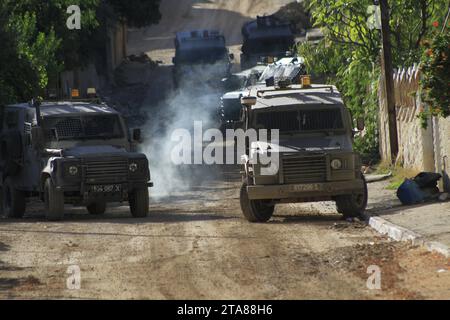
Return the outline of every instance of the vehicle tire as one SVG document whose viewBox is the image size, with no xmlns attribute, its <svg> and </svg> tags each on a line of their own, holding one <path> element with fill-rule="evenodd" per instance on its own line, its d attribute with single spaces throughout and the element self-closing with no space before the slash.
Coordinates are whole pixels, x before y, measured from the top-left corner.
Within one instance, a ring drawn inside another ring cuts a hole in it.
<svg viewBox="0 0 450 320">
<path fill-rule="evenodd" d="M 3 203 L 3 189 L 4 188 L 0 187 L 0 217 L 3 216 L 4 212 Z"/>
<path fill-rule="evenodd" d="M 50 177 L 45 181 L 44 190 L 44 199 L 46 211 L 46 216 L 47 220 L 52 221 L 58 221 L 63 219 L 64 213 L 64 196 L 63 192 L 56 189 Z"/>
<path fill-rule="evenodd" d="M 102 201 L 100 202 L 95 202 L 88 205 L 87 204 L 87 209 L 90 214 L 93 215 L 103 215 L 106 211 L 106 202 L 102 202 Z"/>
<path fill-rule="evenodd" d="M 273 215 L 275 207 L 275 205 L 271 205 L 266 203 L 268 201 L 260 200 L 250 200 L 248 197 L 247 188 L 247 184 L 243 183 L 240 193 L 240 203 L 242 211 L 244 216 L 249 222 L 256 223 L 261 223 L 269 221 Z"/>
<path fill-rule="evenodd" d="M 3 213 L 6 218 L 22 218 L 25 212 L 26 208 L 26 203 L 25 194 L 21 191 L 16 189 L 11 178 L 8 177 L 4 182 L 2 190 L 3 196 L 2 194 L 3 202 L 2 200 Z"/>
<path fill-rule="evenodd" d="M 149 210 L 149 195 L 148 188 L 138 188 L 129 194 L 129 201 L 130 209 L 131 213 L 134 218 L 143 218 L 148 216 Z"/>
<path fill-rule="evenodd" d="M 364 183 L 364 187 L 362 192 L 349 195 L 345 195 L 336 197 L 336 203 L 337 209 L 339 213 L 343 214 L 344 218 L 349 218 L 362 217 L 363 214 L 367 206 L 368 198 L 368 194 L 367 183 L 363 175 L 361 175 Z"/>
<path fill-rule="evenodd" d="M 2 138 L 1 145 L 1 160 L 4 173 L 10 176 L 14 176 L 18 174 L 21 168 L 20 162 L 23 155 L 22 136 L 20 132 L 16 130 L 12 130 L 5 133 Z"/>
</svg>

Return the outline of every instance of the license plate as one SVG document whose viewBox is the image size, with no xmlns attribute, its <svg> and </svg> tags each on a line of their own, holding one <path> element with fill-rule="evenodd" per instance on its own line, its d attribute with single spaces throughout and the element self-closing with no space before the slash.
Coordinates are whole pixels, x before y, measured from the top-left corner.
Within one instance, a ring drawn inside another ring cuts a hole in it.
<svg viewBox="0 0 450 320">
<path fill-rule="evenodd" d="M 305 184 L 303 185 L 292 185 L 291 187 L 291 191 L 294 192 L 304 192 L 319 191 L 322 189 L 320 184 Z"/>
<path fill-rule="evenodd" d="M 93 185 L 95 186 L 91 186 L 91 190 L 96 193 L 112 193 L 121 192 L 121 185 Z"/>
</svg>

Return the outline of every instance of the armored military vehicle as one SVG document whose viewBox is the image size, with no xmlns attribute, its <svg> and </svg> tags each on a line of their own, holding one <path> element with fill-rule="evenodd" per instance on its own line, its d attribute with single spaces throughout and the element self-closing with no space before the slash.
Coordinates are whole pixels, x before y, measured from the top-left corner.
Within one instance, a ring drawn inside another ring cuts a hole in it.
<svg viewBox="0 0 450 320">
<path fill-rule="evenodd" d="M 233 91 L 228 92 L 222 96 L 219 111 L 220 121 L 222 129 L 226 129 L 233 128 L 235 122 L 239 120 L 241 108 L 241 97 L 247 93 L 249 88 L 256 85 L 262 85 L 273 79 L 287 79 L 292 83 L 299 83 L 301 76 L 306 75 L 306 68 L 303 57 L 285 57 L 268 65 L 264 64 L 259 64 L 254 67 L 232 75 L 229 82 L 233 82 L 237 85 L 233 89 Z"/>
<path fill-rule="evenodd" d="M 104 214 L 108 202 L 129 202 L 131 212 L 134 217 L 147 217 L 149 206 L 149 197 L 148 188 L 152 186 L 150 179 L 149 164 L 145 155 L 134 151 L 141 138 L 139 129 L 135 129 L 131 135 L 123 119 L 117 111 L 97 101 L 93 102 L 68 101 L 21 104 L 0 107 L 0 142 L 1 146 L 0 165 L 0 186 L 2 193 L 2 209 L 5 216 L 11 218 L 19 218 L 24 215 L 26 208 L 26 199 L 33 197 L 41 199 L 45 204 L 45 212 L 48 220 L 59 220 L 63 218 L 65 204 L 80 205 L 86 206 L 89 213 L 95 215 Z"/>
<path fill-rule="evenodd" d="M 338 211 L 346 217 L 357 217 L 363 213 L 367 204 L 367 186 L 361 171 L 360 156 L 353 151 L 352 142 L 354 133 L 350 112 L 345 106 L 340 94 L 335 87 L 322 85 L 308 85 L 309 78 L 303 77 L 303 85 L 288 85 L 284 81 L 272 86 L 257 86 L 252 88 L 249 95 L 242 97 L 241 125 L 246 129 L 256 129 L 279 130 L 279 142 L 248 141 L 243 159 L 243 183 L 240 196 L 242 212 L 250 222 L 265 222 L 271 218 L 276 204 L 285 203 L 324 201 L 336 201 Z M 270 166 L 259 161 L 259 155 L 271 155 L 272 160 Z M 363 122 L 359 119 L 358 124 L 359 131 L 363 129 Z M 273 165 L 276 170 L 262 170 Z"/>
<path fill-rule="evenodd" d="M 231 62 L 234 57 L 227 49 L 224 36 L 219 31 L 211 30 L 193 30 L 195 31 L 181 32 L 176 34 L 175 44 L 176 52 L 173 61 L 174 65 L 173 74 L 174 87 L 178 87 L 182 81 L 192 82 L 196 82 L 200 81 L 204 83 L 211 82 L 215 85 L 219 86 L 221 80 L 229 75 L 231 68 Z"/>
<path fill-rule="evenodd" d="M 285 57 L 287 52 L 291 51 L 295 45 L 295 37 L 292 30 L 291 24 L 283 21 L 272 15 L 270 16 L 258 16 L 256 20 L 248 22 L 242 27 L 243 42 L 241 58 L 241 69 L 244 70 L 249 68 L 261 61 L 272 63 L 274 58 L 278 58 Z"/>
</svg>

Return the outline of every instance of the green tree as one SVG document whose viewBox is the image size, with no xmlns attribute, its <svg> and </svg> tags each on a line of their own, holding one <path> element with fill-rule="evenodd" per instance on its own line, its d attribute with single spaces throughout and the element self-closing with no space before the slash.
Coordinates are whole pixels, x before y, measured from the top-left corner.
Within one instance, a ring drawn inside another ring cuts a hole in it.
<svg viewBox="0 0 450 320">
<path fill-rule="evenodd" d="M 160 18 L 159 6 L 160 0 L 132 0 L 128 1 L 106 0 L 23 0 L 19 1 L 11 0 L 1 0 L 0 5 L 0 42 L 3 46 L 0 50 L 0 105 L 17 101 L 23 101 L 40 94 L 47 85 L 51 77 L 55 77 L 61 70 L 69 70 L 86 65 L 97 60 L 102 62 L 105 49 L 108 29 L 119 21 L 125 22 L 130 25 L 138 27 L 158 22 Z M 82 13 L 81 18 L 82 30 L 69 30 L 66 26 L 68 15 L 66 11 L 70 5 L 79 5 Z"/>
<path fill-rule="evenodd" d="M 126 1 L 120 0 L 107 0 L 108 4 L 112 7 L 118 16 L 120 20 L 125 21 L 131 26 L 138 27 L 143 27 L 154 23 L 160 20 L 161 16 L 159 9 L 160 4 L 160 0 L 130 0 Z"/>
<path fill-rule="evenodd" d="M 0 40 L 3 46 L 0 52 L 0 104 L 8 103 L 19 100 L 26 100 L 38 94 L 48 84 L 48 70 L 52 68 L 57 68 L 56 58 L 55 54 L 59 44 L 53 31 L 48 34 L 36 31 L 36 15 L 26 12 L 23 15 L 11 14 L 7 3 L 3 2 L 0 6 L 0 27 L 1 31 Z"/>
<path fill-rule="evenodd" d="M 368 23 L 370 7 L 375 3 L 371 0 L 338 0 L 334 1 L 318 0 L 310 0 L 307 5 L 311 13 L 314 25 L 324 31 L 325 37 L 321 44 L 314 46 L 305 43 L 299 47 L 299 52 L 306 60 L 308 66 L 313 74 L 330 82 L 335 83 L 343 95 L 346 104 L 355 116 L 362 116 L 366 118 L 367 129 L 364 137 L 358 137 L 356 141 L 356 149 L 371 158 L 378 153 L 377 132 L 377 102 L 378 81 L 380 73 L 379 65 L 381 45 L 381 35 L 379 30 L 372 28 Z M 448 0 L 389 0 L 391 18 L 390 22 L 392 33 L 393 60 L 395 66 L 407 66 L 418 62 L 422 54 L 421 42 L 429 36 L 432 22 L 436 20 L 443 20 L 448 6 Z"/>
</svg>

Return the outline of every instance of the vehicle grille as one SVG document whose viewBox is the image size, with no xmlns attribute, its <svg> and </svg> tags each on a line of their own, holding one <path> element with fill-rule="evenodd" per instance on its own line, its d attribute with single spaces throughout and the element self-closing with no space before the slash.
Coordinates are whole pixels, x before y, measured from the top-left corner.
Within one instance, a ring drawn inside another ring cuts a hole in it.
<svg viewBox="0 0 450 320">
<path fill-rule="evenodd" d="M 282 161 L 283 165 L 283 175 L 285 184 L 305 183 L 312 182 L 322 182 L 326 181 L 327 175 L 327 167 L 326 160 L 325 156 L 321 155 L 317 155 L 313 156 L 288 156 L 284 157 Z"/>
<path fill-rule="evenodd" d="M 95 184 L 102 183 L 110 183 L 123 182 L 127 181 L 128 175 L 128 160 L 120 158 L 116 159 L 100 160 L 89 160 L 85 161 L 85 178 L 87 183 L 91 183 Z"/>
</svg>

